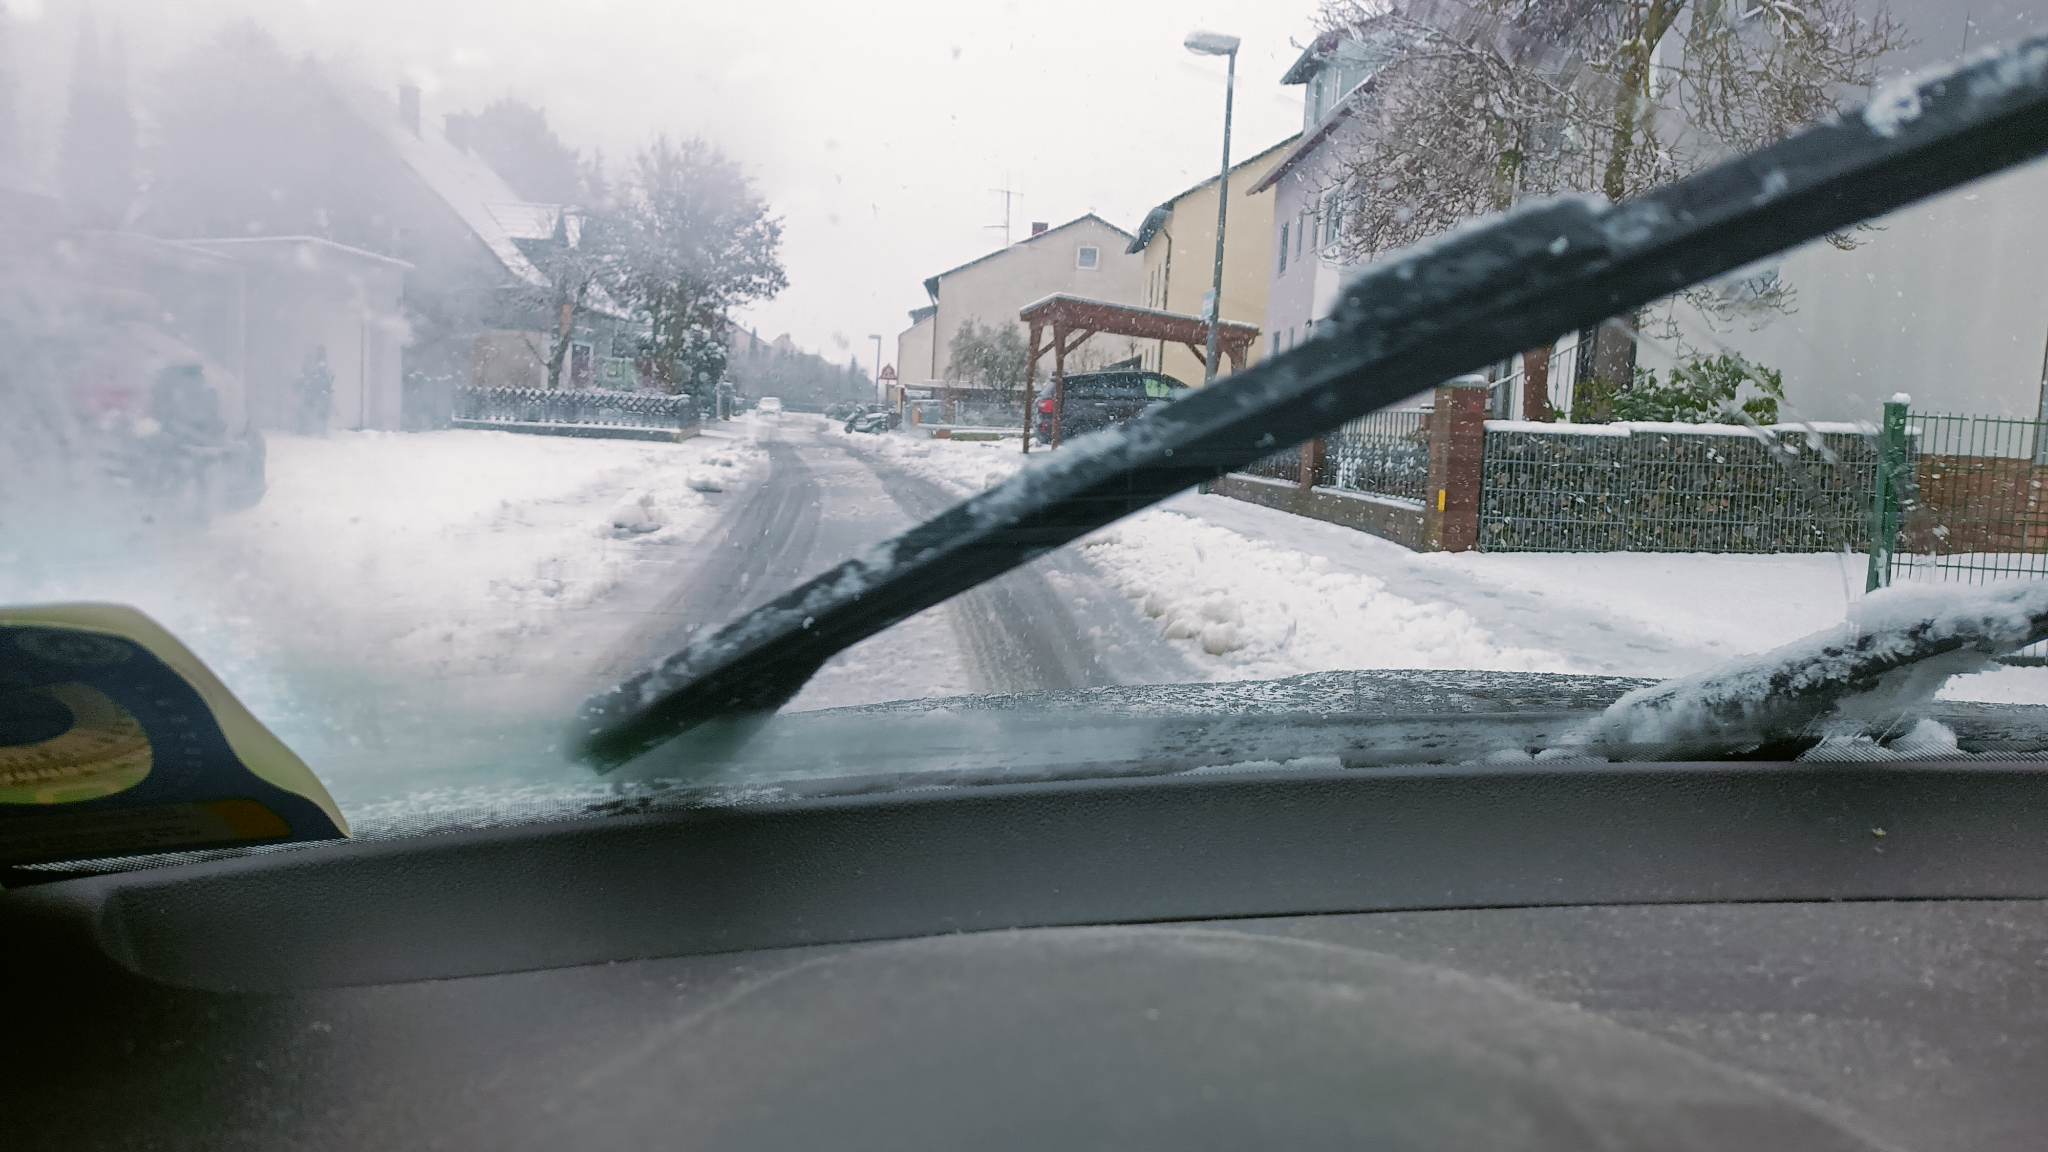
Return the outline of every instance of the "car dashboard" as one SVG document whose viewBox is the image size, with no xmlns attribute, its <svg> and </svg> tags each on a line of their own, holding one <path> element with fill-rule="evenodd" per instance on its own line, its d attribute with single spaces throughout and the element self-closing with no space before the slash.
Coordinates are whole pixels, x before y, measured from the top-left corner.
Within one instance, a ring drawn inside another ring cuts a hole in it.
<svg viewBox="0 0 2048 1152">
<path fill-rule="evenodd" d="M 9 1148 L 805 1147 L 2034 1148 L 2046 1132 L 2048 844 L 2038 833 L 2048 776 L 2036 763 L 1884 764 L 1529 765 L 1209 774 L 887 792 L 593 818 L 308 849 L 45 882 L 0 895 L 8 998 L 4 1074 Z"/>
</svg>

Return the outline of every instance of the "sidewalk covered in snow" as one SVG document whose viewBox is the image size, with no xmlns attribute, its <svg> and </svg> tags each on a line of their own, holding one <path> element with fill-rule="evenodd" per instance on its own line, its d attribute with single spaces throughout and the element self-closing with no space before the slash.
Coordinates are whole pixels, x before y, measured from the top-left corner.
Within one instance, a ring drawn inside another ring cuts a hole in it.
<svg viewBox="0 0 2048 1152">
<path fill-rule="evenodd" d="M 1209 325 L 1203 317 L 1089 299 L 1061 293 L 1048 296 L 1024 307 L 1018 314 L 1029 330 L 1025 393 L 1024 452 L 1030 452 L 1037 366 L 1047 350 L 1053 355 L 1052 391 L 1054 400 L 1051 439 L 1053 446 L 1060 444 L 1066 378 L 1065 357 L 1089 338 L 1099 334 L 1178 343 L 1187 346 L 1205 367 Z M 1234 372 L 1243 369 L 1251 344 L 1261 334 L 1258 326 L 1223 320 L 1218 326 L 1219 355 L 1227 357 Z"/>
</svg>

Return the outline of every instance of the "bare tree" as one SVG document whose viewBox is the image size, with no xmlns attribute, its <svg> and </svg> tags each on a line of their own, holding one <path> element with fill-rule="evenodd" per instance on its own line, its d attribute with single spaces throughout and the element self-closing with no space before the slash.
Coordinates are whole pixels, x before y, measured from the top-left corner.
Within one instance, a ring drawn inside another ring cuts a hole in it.
<svg viewBox="0 0 2048 1152">
<path fill-rule="evenodd" d="M 994 391 L 1006 402 L 1020 402 L 1028 356 L 1023 335 L 1014 324 L 983 325 L 970 317 L 956 330 L 948 349 L 953 380 Z"/>
<path fill-rule="evenodd" d="M 1361 260 L 1433 236 L 1471 217 L 1502 211 L 1525 197 L 1592 191 L 1619 202 L 1683 176 L 1728 154 L 1758 148 L 1837 111 L 1843 97 L 1874 82 L 1880 59 L 1905 43 L 1904 33 L 1879 0 L 1324 0 L 1319 22 L 1347 50 L 1366 55 L 1369 75 L 1344 108 L 1346 122 L 1323 178 L 1345 206 L 1337 244 L 1346 259 Z M 1599 419 L 1633 375 L 1633 340 L 1602 335 L 1592 380 L 1580 392 L 1577 407 Z M 1684 295 L 1711 322 L 1735 313 L 1766 314 L 1791 308 L 1791 288 L 1772 278 L 1733 293 L 1698 288 Z"/>
<path fill-rule="evenodd" d="M 604 296 L 603 282 L 623 265 L 617 218 L 603 208 L 583 209 L 564 207 L 557 210 L 553 234 L 545 248 L 534 255 L 532 262 L 542 279 L 521 289 L 522 303 L 543 316 L 550 330 L 545 351 L 529 338 L 526 346 L 546 371 L 548 389 L 562 388 L 562 376 L 579 322 L 589 314 L 593 301 Z"/>
</svg>

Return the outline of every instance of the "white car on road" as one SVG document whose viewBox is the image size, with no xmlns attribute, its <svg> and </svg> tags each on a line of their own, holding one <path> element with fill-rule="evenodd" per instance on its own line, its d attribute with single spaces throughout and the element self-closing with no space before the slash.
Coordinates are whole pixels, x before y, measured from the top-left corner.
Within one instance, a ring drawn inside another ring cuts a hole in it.
<svg viewBox="0 0 2048 1152">
<path fill-rule="evenodd" d="M 779 416 L 784 410 L 782 401 L 776 397 L 761 397 L 757 404 L 757 409 L 761 414 L 771 416 Z"/>
</svg>

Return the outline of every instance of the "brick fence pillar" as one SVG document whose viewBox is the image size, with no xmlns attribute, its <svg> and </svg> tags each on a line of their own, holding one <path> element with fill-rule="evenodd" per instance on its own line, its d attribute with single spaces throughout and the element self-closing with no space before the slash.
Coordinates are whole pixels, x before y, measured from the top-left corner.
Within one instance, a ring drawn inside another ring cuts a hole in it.
<svg viewBox="0 0 2048 1152">
<path fill-rule="evenodd" d="M 1425 506 L 1423 551 L 1470 551 L 1477 546 L 1485 441 L 1485 422 L 1489 414 L 1489 390 L 1484 379 L 1464 377 L 1436 389 L 1429 424 L 1429 488 Z"/>
<path fill-rule="evenodd" d="M 1324 438 L 1317 437 L 1304 442 L 1299 448 L 1299 474 L 1297 478 L 1297 486 L 1303 490 L 1310 490 L 1316 485 L 1325 449 Z"/>
</svg>

